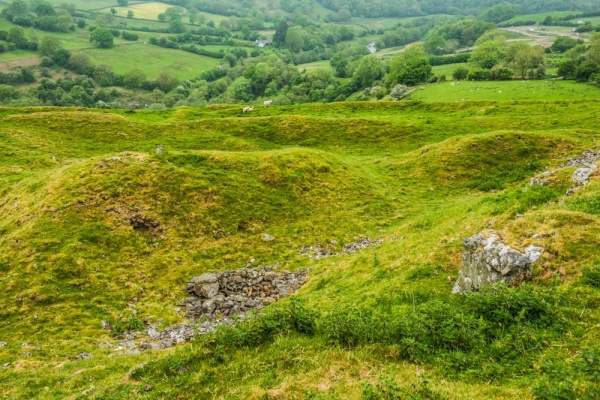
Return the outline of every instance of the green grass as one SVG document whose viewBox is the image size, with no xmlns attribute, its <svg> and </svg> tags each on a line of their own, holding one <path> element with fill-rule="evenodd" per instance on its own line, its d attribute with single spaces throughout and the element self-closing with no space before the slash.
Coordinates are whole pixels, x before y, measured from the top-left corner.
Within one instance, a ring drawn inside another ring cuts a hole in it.
<svg viewBox="0 0 600 400">
<path fill-rule="evenodd" d="M 389 388 L 431 398 L 531 398 L 564 382 L 576 382 L 576 399 L 595 383 L 580 354 L 596 354 L 600 291 L 594 287 L 600 230 L 597 179 L 570 197 L 564 196 L 573 168 L 563 171 L 549 187 L 529 188 L 528 181 L 536 173 L 598 144 L 598 100 L 571 101 L 475 102 L 458 103 L 396 102 L 342 103 L 260 108 L 243 115 L 239 105 L 143 112 L 45 108 L 0 109 L 0 342 L 0 365 L 11 363 L 0 375 L 0 386 L 6 398 L 302 398 L 361 399 Z M 283 269 L 311 268 L 309 282 L 299 291 L 295 305 L 288 299 L 238 327 L 174 349 L 114 358 L 97 344 L 116 341 L 100 325 L 100 320 L 135 322 L 127 305 L 135 297 L 138 318 L 164 319 L 165 325 L 182 319 L 173 309 L 190 277 L 209 271 L 239 268 L 251 258 L 268 265 L 280 260 Z M 448 295 L 461 264 L 462 239 L 490 227 L 501 232 L 505 241 L 519 247 L 535 243 L 547 251 L 534 270 L 534 282 L 520 290 L 497 290 L 462 299 Z M 382 245 L 345 256 L 315 260 L 298 255 L 300 247 L 335 240 L 341 245 L 364 235 L 385 240 Z M 143 214 L 161 222 L 163 238 L 131 229 L 130 215 Z M 76 361 L 74 356 L 86 350 L 95 357 Z M 260 239 L 264 232 L 277 237 L 270 243 Z M 159 156 L 153 151 L 160 143 L 166 150 Z M 24 342 L 40 345 L 40 349 L 20 345 Z"/>
<path fill-rule="evenodd" d="M 300 71 L 304 70 L 325 69 L 332 69 L 329 60 L 321 60 L 323 61 L 318 61 L 304 64 L 300 64 L 297 66 Z"/>
<path fill-rule="evenodd" d="M 167 70 L 172 73 L 175 77 L 182 79 L 186 79 L 194 77 L 203 71 L 210 69 L 218 65 L 220 61 L 216 59 L 172 49 L 166 49 L 148 44 L 138 43 L 110 48 L 108 49 L 95 49 L 83 50 L 84 53 L 90 56 L 94 64 L 98 65 L 102 64 L 112 66 L 116 73 L 124 74 L 133 69 L 137 68 L 143 70 L 149 78 L 156 78 L 162 71 Z"/>
<path fill-rule="evenodd" d="M 566 100 L 589 99 L 600 99 L 600 88 L 596 86 L 576 83 L 572 81 L 547 80 L 537 81 L 516 81 L 494 82 L 482 81 L 484 82 L 463 81 L 452 86 L 450 82 L 427 85 L 425 90 L 418 90 L 409 96 L 411 100 L 455 102 L 468 101 L 483 101 L 540 100 Z M 446 77 L 451 79 L 451 73 Z"/>
</svg>

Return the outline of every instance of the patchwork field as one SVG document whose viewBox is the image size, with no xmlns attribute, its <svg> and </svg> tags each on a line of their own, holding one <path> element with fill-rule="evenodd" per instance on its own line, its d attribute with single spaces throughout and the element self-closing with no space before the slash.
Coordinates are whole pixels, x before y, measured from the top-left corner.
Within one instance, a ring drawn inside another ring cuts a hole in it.
<svg viewBox="0 0 600 400">
<path fill-rule="evenodd" d="M 212 68 L 220 64 L 220 60 L 172 49 L 166 49 L 148 44 L 140 43 L 135 43 L 116 47 L 110 49 L 93 49 L 83 50 L 84 53 L 89 55 L 95 64 L 111 65 L 116 73 L 124 74 L 133 69 L 140 69 L 144 70 L 150 79 L 157 77 L 162 71 L 167 70 L 173 74 L 176 78 L 185 79 L 195 77 L 201 72 Z"/>
</svg>

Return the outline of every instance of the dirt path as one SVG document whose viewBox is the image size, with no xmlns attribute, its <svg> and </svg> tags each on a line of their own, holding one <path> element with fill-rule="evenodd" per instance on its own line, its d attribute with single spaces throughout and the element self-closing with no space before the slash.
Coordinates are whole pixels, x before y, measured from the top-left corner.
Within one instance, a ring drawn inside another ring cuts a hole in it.
<svg viewBox="0 0 600 400">
<path fill-rule="evenodd" d="M 381 58 L 385 57 L 386 56 L 404 52 L 405 51 L 413 46 L 423 44 L 423 43 L 424 42 L 420 41 L 418 42 L 414 42 L 407 45 L 401 49 L 386 52 L 386 49 L 383 49 L 376 53 L 374 54 L 377 56 Z"/>
<path fill-rule="evenodd" d="M 502 28 L 507 31 L 524 35 L 534 39 L 531 44 L 535 46 L 550 47 L 554 41 L 555 37 L 560 36 L 565 36 L 574 39 L 582 39 L 585 41 L 589 41 L 589 39 L 579 36 L 575 33 L 569 32 L 558 32 L 547 29 L 553 27 L 547 27 L 543 35 L 539 34 L 536 32 L 530 32 L 528 27 L 516 27 L 514 28 Z M 512 39 L 512 41 L 518 41 L 521 39 Z"/>
</svg>

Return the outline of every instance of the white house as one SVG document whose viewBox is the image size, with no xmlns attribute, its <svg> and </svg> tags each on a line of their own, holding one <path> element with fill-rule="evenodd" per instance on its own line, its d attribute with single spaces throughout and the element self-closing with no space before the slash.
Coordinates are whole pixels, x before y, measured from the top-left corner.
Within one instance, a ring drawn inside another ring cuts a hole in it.
<svg viewBox="0 0 600 400">
<path fill-rule="evenodd" d="M 272 45 L 273 41 L 271 40 L 257 40 L 253 43 L 259 47 L 265 47 L 271 45 Z"/>
</svg>

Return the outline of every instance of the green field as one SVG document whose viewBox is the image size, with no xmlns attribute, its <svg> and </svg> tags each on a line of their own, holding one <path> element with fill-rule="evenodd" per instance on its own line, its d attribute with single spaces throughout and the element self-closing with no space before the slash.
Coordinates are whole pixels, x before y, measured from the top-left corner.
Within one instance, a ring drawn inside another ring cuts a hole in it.
<svg viewBox="0 0 600 400">
<path fill-rule="evenodd" d="M 574 399 L 594 388 L 597 363 L 600 292 L 588 267 L 600 271 L 597 239 L 600 234 L 599 183 L 597 176 L 571 196 L 565 196 L 574 168 L 566 168 L 546 187 L 529 187 L 531 176 L 599 144 L 598 120 L 600 101 L 550 102 L 469 102 L 457 104 L 410 102 L 339 103 L 263 108 L 242 115 L 239 105 L 173 109 L 160 112 L 106 111 L 56 108 L 0 109 L 0 317 L 1 394 L 10 399 L 110 398 L 380 399 L 367 392 L 384 393 L 386 388 L 428 399 L 544 399 L 565 381 L 577 381 L 577 388 L 565 389 Z M 204 272 L 239 268 L 253 258 L 256 264 L 282 263 L 280 269 L 310 269 L 309 280 L 296 297 L 268 307 L 263 314 L 176 348 L 112 357 L 112 347 L 122 340 L 101 326 L 101 319 L 134 330 L 146 321 L 164 320 L 163 327 L 183 319 L 174 309 L 189 279 Z M 449 295 L 462 261 L 463 239 L 490 227 L 500 232 L 504 240 L 516 247 L 534 244 L 547 250 L 533 270 L 534 281 L 520 290 L 498 288 L 465 297 Z M 298 254 L 302 246 L 336 241 L 339 246 L 365 236 L 384 240 L 380 246 L 318 261 Z M 131 227 L 130 216 L 140 214 L 161 222 L 161 236 Z M 277 238 L 269 243 L 260 238 L 265 232 Z M 157 155 L 154 150 L 160 143 L 165 151 Z M 84 351 L 93 357 L 77 359 Z"/>
<path fill-rule="evenodd" d="M 464 67 L 469 68 L 469 64 L 465 63 L 461 63 L 457 64 L 450 64 L 438 66 L 434 66 L 432 67 L 432 71 L 435 75 L 439 76 L 442 75 L 446 75 L 447 80 L 451 80 L 454 72 L 457 68 Z"/>
<path fill-rule="evenodd" d="M 332 69 L 329 60 L 321 60 L 323 61 L 318 61 L 310 63 L 302 64 L 297 65 L 299 71 L 305 70 L 324 69 L 328 69 L 328 70 Z"/>
<path fill-rule="evenodd" d="M 591 99 L 600 99 L 600 88 L 596 86 L 578 83 L 571 81 L 553 80 L 531 81 L 518 81 L 495 82 L 483 81 L 463 81 L 453 85 L 449 82 L 427 85 L 425 90 L 417 90 L 409 97 L 413 100 L 450 102 L 475 101 L 547 100 L 568 100 Z M 447 78 L 452 79 L 448 74 Z"/>
<path fill-rule="evenodd" d="M 94 64 L 98 65 L 102 64 L 112 66 L 116 73 L 124 74 L 133 69 L 141 69 L 146 73 L 149 78 L 155 78 L 163 71 L 167 70 L 179 79 L 188 79 L 196 76 L 201 72 L 212 68 L 220 64 L 220 60 L 172 49 L 166 49 L 148 44 L 138 43 L 115 47 L 111 49 L 93 49 L 83 50 L 84 53 L 90 56 Z"/>
</svg>

